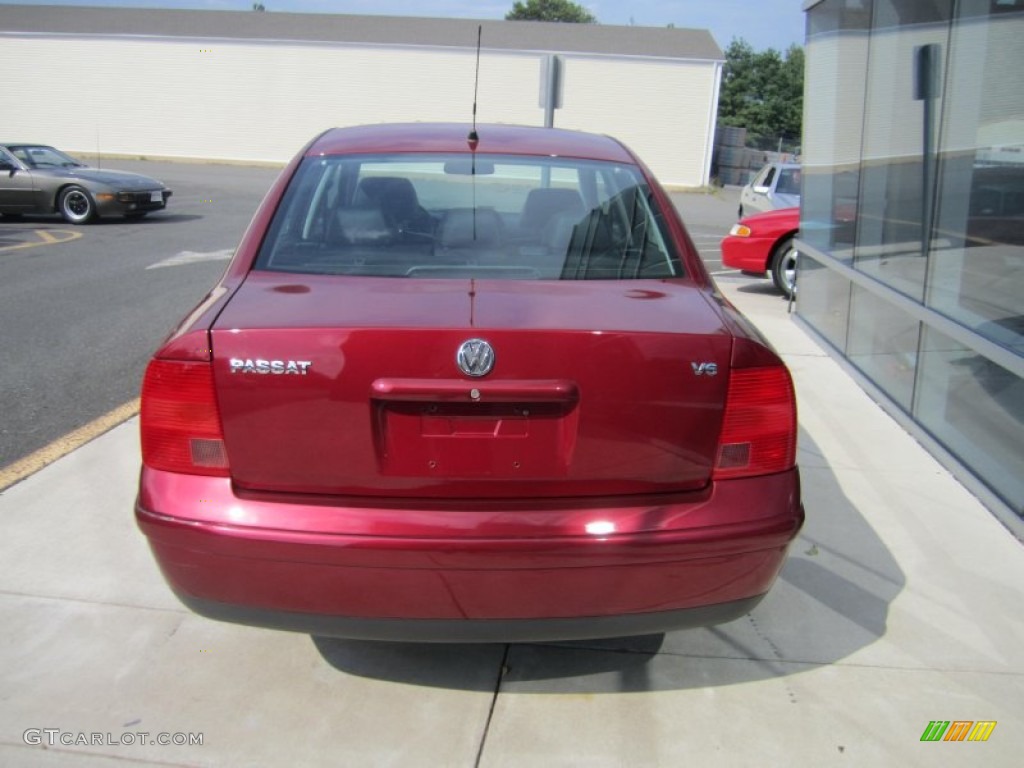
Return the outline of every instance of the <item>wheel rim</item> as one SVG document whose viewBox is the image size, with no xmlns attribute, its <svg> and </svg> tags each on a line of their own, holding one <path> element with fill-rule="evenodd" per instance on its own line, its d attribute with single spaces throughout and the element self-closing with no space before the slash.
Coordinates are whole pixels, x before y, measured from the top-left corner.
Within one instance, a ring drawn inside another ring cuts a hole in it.
<svg viewBox="0 0 1024 768">
<path fill-rule="evenodd" d="M 65 195 L 64 202 L 64 207 L 68 214 L 74 218 L 79 219 L 86 217 L 90 211 L 91 205 L 90 201 L 84 192 L 77 190 L 72 190 Z"/>
<path fill-rule="evenodd" d="M 790 287 L 791 292 L 795 291 L 796 281 L 796 271 L 798 252 L 796 248 L 792 247 L 786 252 L 784 259 L 784 264 L 783 275 L 786 285 Z"/>
</svg>

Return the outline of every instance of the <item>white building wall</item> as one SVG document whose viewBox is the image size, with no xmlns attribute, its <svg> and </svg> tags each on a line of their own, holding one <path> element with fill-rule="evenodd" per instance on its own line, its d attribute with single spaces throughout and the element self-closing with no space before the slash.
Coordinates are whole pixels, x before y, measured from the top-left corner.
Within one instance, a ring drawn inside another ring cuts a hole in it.
<svg viewBox="0 0 1024 768">
<path fill-rule="evenodd" d="M 476 56 L 473 49 L 160 38 L 67 36 L 5 36 L 0 45 L 0 69 L 19 85 L 16 98 L 0 103 L 3 140 L 44 142 L 87 157 L 96 153 L 226 160 L 285 162 L 319 131 L 336 126 L 399 121 L 470 121 Z M 717 72 L 714 62 L 678 62 L 649 58 L 571 56 L 566 56 L 563 107 L 556 112 L 554 126 L 615 135 L 637 152 L 664 184 L 690 186 L 705 185 Z M 545 52 L 483 51 L 481 58 L 478 121 L 542 125 L 545 113 L 539 104 L 540 71 Z"/>
<path fill-rule="evenodd" d="M 556 111 L 554 121 L 556 127 L 610 134 L 634 150 L 663 184 L 694 187 L 707 185 L 708 154 L 712 141 L 713 122 L 710 117 L 717 109 L 715 94 L 718 72 L 714 62 L 677 62 L 649 59 L 566 56 L 562 108 Z"/>
<path fill-rule="evenodd" d="M 0 107 L 5 140 L 43 141 L 71 151 L 112 153 L 156 156 L 284 162 L 318 132 L 334 126 L 397 121 L 470 121 L 476 51 L 373 47 L 336 47 L 208 41 L 93 39 L 7 39 L 0 47 L 0 71 L 25 73 L 18 99 Z M 480 120 L 542 125 L 544 115 L 537 103 L 540 55 L 485 53 L 481 59 Z"/>
</svg>

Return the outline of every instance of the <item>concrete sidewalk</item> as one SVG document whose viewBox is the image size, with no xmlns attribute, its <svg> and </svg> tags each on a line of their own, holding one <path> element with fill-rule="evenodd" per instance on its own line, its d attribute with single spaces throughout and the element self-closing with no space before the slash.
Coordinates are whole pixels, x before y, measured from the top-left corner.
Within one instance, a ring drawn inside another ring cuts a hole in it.
<svg viewBox="0 0 1024 768">
<path fill-rule="evenodd" d="M 800 400 L 800 452 L 808 521 L 774 590 L 750 616 L 721 627 L 618 641 L 503 646 L 410 646 L 349 642 L 214 623 L 186 612 L 168 592 L 131 517 L 138 460 L 137 422 L 129 421 L 0 495 L 0 766 L 208 765 L 597 766 L 1002 766 L 1019 765 L 1024 746 L 1024 550 L 999 522 L 885 414 L 786 314 L 786 306 L 765 281 L 723 277 L 719 285 L 774 343 L 794 372 Z M 988 742 L 921 742 L 922 733 L 931 721 L 997 721 Z M 202 745 L 152 744 L 160 734 L 202 734 Z"/>
</svg>

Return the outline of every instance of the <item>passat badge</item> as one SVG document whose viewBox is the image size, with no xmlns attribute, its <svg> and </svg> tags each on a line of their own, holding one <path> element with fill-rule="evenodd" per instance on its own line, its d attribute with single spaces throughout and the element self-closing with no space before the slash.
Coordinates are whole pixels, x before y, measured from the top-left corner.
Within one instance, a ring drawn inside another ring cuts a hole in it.
<svg viewBox="0 0 1024 768">
<path fill-rule="evenodd" d="M 471 339 L 462 343 L 457 351 L 456 361 L 459 368 L 464 374 L 473 377 L 484 376 L 492 370 L 495 359 L 494 350 L 489 343 L 481 339 Z"/>
<path fill-rule="evenodd" d="M 274 375 L 306 375 L 312 364 L 312 361 L 296 360 L 275 360 L 230 358 L 229 362 L 231 373 Z"/>
</svg>

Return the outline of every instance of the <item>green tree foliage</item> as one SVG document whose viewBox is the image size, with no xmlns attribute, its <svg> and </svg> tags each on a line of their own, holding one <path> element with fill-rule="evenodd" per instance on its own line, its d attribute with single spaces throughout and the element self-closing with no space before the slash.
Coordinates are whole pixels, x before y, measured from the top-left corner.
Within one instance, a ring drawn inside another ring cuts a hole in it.
<svg viewBox="0 0 1024 768">
<path fill-rule="evenodd" d="M 764 149 L 776 149 L 780 138 L 787 149 L 799 145 L 802 126 L 804 55 L 802 47 L 793 45 L 783 55 L 772 48 L 757 53 L 745 40 L 734 38 L 726 50 L 719 104 L 719 122 L 723 125 L 747 127 L 748 145 Z"/>
<path fill-rule="evenodd" d="M 505 16 L 505 20 L 522 20 L 579 23 L 597 23 L 597 18 L 590 13 L 582 6 L 569 0 L 527 0 L 523 2 L 515 2 L 512 9 Z"/>
</svg>

